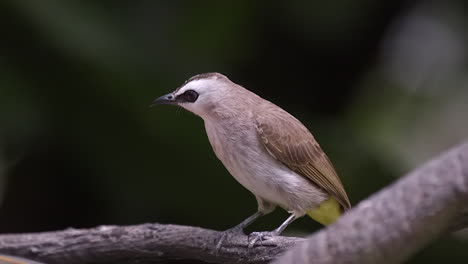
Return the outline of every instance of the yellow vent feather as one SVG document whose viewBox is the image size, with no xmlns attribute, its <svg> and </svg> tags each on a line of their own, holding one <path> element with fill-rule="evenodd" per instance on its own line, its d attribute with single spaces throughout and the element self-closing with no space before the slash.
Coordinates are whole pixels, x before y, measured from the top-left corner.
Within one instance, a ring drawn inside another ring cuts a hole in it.
<svg viewBox="0 0 468 264">
<path fill-rule="evenodd" d="M 316 208 L 307 212 L 307 213 L 311 218 L 320 223 L 326 226 L 333 223 L 334 222 L 341 216 L 341 206 L 337 200 L 333 197 L 330 198 L 322 203 Z"/>
</svg>

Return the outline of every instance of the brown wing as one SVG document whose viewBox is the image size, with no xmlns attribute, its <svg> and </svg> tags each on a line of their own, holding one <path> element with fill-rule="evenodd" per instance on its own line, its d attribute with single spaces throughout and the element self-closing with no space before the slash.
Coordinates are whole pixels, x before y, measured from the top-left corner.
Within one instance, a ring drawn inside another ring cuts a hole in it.
<svg viewBox="0 0 468 264">
<path fill-rule="evenodd" d="M 331 195 L 335 197 L 345 210 L 351 207 L 349 199 L 340 180 L 328 158 L 307 128 L 294 117 L 275 105 L 267 111 L 256 116 L 257 129 L 260 139 L 269 153 L 278 160 L 297 173 L 307 178 Z"/>
</svg>

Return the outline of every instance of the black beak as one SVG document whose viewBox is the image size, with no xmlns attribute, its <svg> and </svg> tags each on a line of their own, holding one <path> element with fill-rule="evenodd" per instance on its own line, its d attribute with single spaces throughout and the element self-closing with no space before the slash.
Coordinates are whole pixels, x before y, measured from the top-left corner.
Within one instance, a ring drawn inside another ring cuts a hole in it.
<svg viewBox="0 0 468 264">
<path fill-rule="evenodd" d="M 154 100 L 150 106 L 151 107 L 152 107 L 159 104 L 175 104 L 176 102 L 174 95 L 171 93 L 164 95 Z"/>
</svg>

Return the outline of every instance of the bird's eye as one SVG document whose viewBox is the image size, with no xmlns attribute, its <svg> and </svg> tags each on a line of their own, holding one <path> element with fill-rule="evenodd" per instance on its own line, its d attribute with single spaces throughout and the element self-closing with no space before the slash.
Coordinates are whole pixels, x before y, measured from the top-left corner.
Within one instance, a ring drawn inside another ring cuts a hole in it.
<svg viewBox="0 0 468 264">
<path fill-rule="evenodd" d="M 193 103 L 194 102 L 196 101 L 199 95 L 198 93 L 193 90 L 186 90 L 188 91 L 184 92 L 183 97 L 185 99 L 184 101 Z"/>
</svg>

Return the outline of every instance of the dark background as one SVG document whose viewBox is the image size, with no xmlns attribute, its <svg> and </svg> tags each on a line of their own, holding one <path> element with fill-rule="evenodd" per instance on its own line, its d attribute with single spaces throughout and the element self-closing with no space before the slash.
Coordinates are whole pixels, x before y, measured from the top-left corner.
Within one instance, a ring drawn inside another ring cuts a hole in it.
<svg viewBox="0 0 468 264">
<path fill-rule="evenodd" d="M 235 225 L 256 210 L 255 198 L 233 179 L 216 158 L 206 137 L 202 120 L 194 115 L 174 107 L 164 106 L 150 109 L 149 105 L 154 98 L 173 90 L 191 76 L 203 72 L 218 71 L 295 115 L 312 131 L 333 162 L 354 204 L 394 181 L 398 177 L 433 156 L 465 139 L 468 132 L 468 70 L 467 7 L 465 1 L 370 1 L 366 0 L 316 1 L 70 1 L 56 0 L 44 1 L 4 0 L 0 5 L 0 233 L 40 231 L 111 224 L 125 225 L 153 222 L 193 225 L 216 229 L 226 229 Z M 412 258 L 410 263 L 442 262 L 463 263 L 468 259 L 467 236 L 461 233 L 441 238 Z M 286 211 L 279 210 L 254 224 L 249 230 L 267 230 L 275 228 L 287 217 Z M 285 235 L 306 235 L 321 227 L 305 216 L 290 226 Z"/>
</svg>

